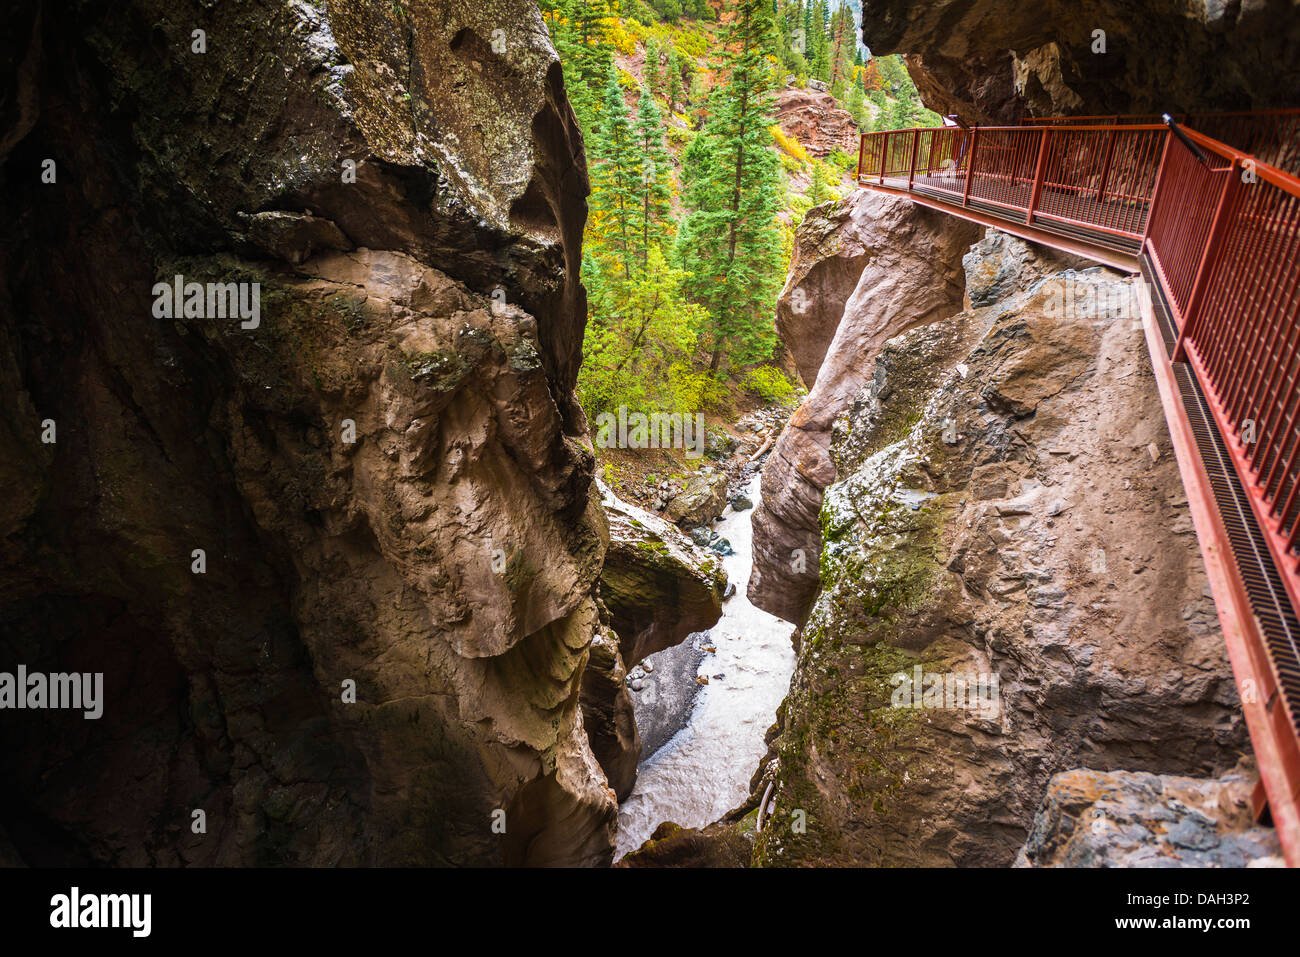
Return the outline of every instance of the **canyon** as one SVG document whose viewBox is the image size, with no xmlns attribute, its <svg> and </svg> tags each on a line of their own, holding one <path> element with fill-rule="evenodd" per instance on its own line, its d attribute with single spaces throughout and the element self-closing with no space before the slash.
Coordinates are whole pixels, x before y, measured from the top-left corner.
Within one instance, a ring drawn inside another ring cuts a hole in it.
<svg viewBox="0 0 1300 957">
<path fill-rule="evenodd" d="M 741 454 L 760 470 L 750 567 L 733 571 L 675 524 L 708 526 L 744 488 L 716 474 L 658 516 L 618 501 L 599 483 L 590 424 L 575 394 L 588 308 L 580 274 L 589 184 L 581 135 L 545 23 L 532 0 L 72 0 L 75 36 L 35 1 L 19 3 L 0 46 L 0 666 L 103 675 L 102 716 L 8 712 L 0 725 L 0 864 L 97 866 L 1238 866 L 1278 859 L 1277 839 L 1249 811 L 1251 749 L 1132 301 L 1132 278 L 898 198 L 864 191 L 812 208 L 797 232 L 775 325 L 808 392 L 770 448 L 755 437 Z M 1025 116 L 1291 105 L 1300 29 L 1286 2 L 1048 4 L 942 0 L 864 3 L 863 39 L 877 53 L 901 52 L 928 107 L 975 123 Z M 770 668 L 794 668 L 784 694 L 744 714 L 726 805 L 690 821 L 652 821 L 636 782 L 654 771 L 637 725 L 630 673 L 722 622 L 759 622 Z M 257 321 L 187 321 L 154 312 L 155 285 L 185 281 L 258 289 Z M 900 673 L 966 674 L 997 690 L 995 709 L 891 708 Z M 853 148 L 845 114 L 822 97 L 787 92 L 785 126 L 817 155 Z M 1095 308 L 1063 315 L 1061 289 L 1085 290 Z M 619 813 L 636 810 L 639 840 L 619 848 Z M 744 589 L 743 614 L 726 619 L 727 581 Z M 1110 53 L 1091 53 L 1093 28 L 1106 29 Z"/>
</svg>

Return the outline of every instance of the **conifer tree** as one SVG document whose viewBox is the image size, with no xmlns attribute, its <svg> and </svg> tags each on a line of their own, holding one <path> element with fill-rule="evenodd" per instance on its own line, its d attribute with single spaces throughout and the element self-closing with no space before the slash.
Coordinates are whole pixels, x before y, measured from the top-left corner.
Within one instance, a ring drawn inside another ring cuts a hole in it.
<svg viewBox="0 0 1300 957">
<path fill-rule="evenodd" d="M 661 89 L 660 66 L 660 48 L 658 43 L 652 36 L 647 39 L 645 50 L 644 81 L 651 93 L 658 95 Z"/>
<path fill-rule="evenodd" d="M 613 50 L 609 36 L 615 14 L 610 0 L 552 0 L 560 5 L 560 12 L 566 22 L 555 42 L 564 67 L 567 93 L 585 137 L 592 135 L 602 100 L 602 92 L 607 74 L 613 63 Z"/>
<path fill-rule="evenodd" d="M 716 374 L 725 353 L 737 364 L 768 357 L 774 343 L 772 307 L 781 272 L 780 234 L 775 219 L 781 193 L 779 161 L 770 147 L 774 108 L 772 72 L 768 60 L 775 50 L 772 0 L 737 0 L 718 73 L 726 78 L 710 98 L 710 118 L 684 154 L 687 214 L 678 235 L 679 260 L 690 275 L 685 291 L 708 311 L 709 319 L 705 337 L 711 352 L 709 370 Z"/>
<path fill-rule="evenodd" d="M 670 112 L 674 111 L 682 93 L 682 81 L 681 68 L 675 47 L 670 46 L 667 61 L 666 94 L 667 104 Z"/>
<path fill-rule="evenodd" d="M 594 240 L 602 267 L 609 275 L 617 274 L 626 280 L 631 278 L 633 266 L 639 259 L 641 227 L 640 218 L 643 171 L 640 155 L 616 68 L 611 64 L 608 70 L 601 113 L 588 149 L 589 157 L 593 158 L 592 173 L 591 219 L 588 232 Z"/>
<path fill-rule="evenodd" d="M 643 89 L 638 107 L 635 134 L 642 174 L 640 219 L 642 234 L 638 245 L 642 267 L 647 265 L 651 246 L 664 246 L 671 234 L 671 182 L 672 168 L 665 143 L 665 132 L 661 116 L 654 98 L 649 91 Z"/>
</svg>

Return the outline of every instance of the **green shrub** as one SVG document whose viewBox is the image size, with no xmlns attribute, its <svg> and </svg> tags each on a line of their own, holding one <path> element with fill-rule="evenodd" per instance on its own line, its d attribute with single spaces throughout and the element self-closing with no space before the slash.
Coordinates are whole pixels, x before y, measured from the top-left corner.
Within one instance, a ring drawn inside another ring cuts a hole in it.
<svg viewBox="0 0 1300 957">
<path fill-rule="evenodd" d="M 760 365 L 749 370 L 742 381 L 743 387 L 766 402 L 778 404 L 788 404 L 796 397 L 797 391 L 794 385 L 783 371 L 770 365 Z"/>
</svg>

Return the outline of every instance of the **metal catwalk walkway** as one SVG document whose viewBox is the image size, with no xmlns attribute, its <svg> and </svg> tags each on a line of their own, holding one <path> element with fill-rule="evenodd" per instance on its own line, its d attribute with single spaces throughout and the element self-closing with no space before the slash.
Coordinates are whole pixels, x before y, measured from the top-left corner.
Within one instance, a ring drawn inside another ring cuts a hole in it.
<svg viewBox="0 0 1300 957">
<path fill-rule="evenodd" d="M 862 135 L 857 183 L 1135 273 L 1146 281 L 1140 291 L 1147 345 L 1261 774 L 1255 811 L 1272 816 L 1290 866 L 1300 866 L 1300 504 L 1300 178 L 1300 109 L 1249 113 L 1194 114 L 1157 123 L 1146 117 L 1041 118 L 1012 127 L 910 129 Z"/>
</svg>

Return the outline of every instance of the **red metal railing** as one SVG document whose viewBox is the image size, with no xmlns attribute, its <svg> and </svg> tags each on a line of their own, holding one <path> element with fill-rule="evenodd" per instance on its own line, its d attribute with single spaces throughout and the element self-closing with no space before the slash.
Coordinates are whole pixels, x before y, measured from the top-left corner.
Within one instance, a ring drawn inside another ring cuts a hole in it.
<svg viewBox="0 0 1300 957">
<path fill-rule="evenodd" d="M 1188 138 L 1212 160 L 1205 166 L 1181 140 L 1171 141 L 1165 174 L 1169 186 L 1158 195 L 1148 242 L 1149 255 L 1157 268 L 1177 325 L 1178 339 L 1173 359 L 1190 361 L 1214 405 L 1215 417 L 1254 505 L 1294 607 L 1300 606 L 1300 359 L 1300 181 L 1196 131 L 1187 131 Z"/>
<path fill-rule="evenodd" d="M 1271 110 L 1173 114 L 1175 122 L 1192 128 L 1204 135 L 1235 148 L 1283 171 L 1300 175 L 1300 107 Z M 1021 119 L 1022 127 L 1154 124 L 1163 122 L 1162 115 L 1065 116 L 1035 117 Z"/>
<path fill-rule="evenodd" d="M 932 206 L 1067 248 L 1119 249 L 1138 254 L 1170 319 L 1162 352 L 1148 325 L 1148 342 L 1179 459 L 1211 575 L 1265 788 L 1288 859 L 1300 865 L 1300 179 L 1282 167 L 1300 165 L 1300 109 L 1255 114 L 1209 114 L 1193 117 L 1252 148 L 1233 148 L 1206 131 L 1146 123 L 1147 117 L 1040 119 L 1019 126 L 901 130 L 863 135 L 858 178 L 861 185 L 909 195 Z"/>
<path fill-rule="evenodd" d="M 1044 126 L 912 129 L 864 134 L 860 151 L 859 182 L 918 190 L 1012 216 L 1019 221 L 1072 235 L 1081 227 L 1109 238 L 1112 243 L 1136 249 L 1141 243 L 1167 129 L 1160 125 L 1143 125 L 1076 127 Z"/>
</svg>

